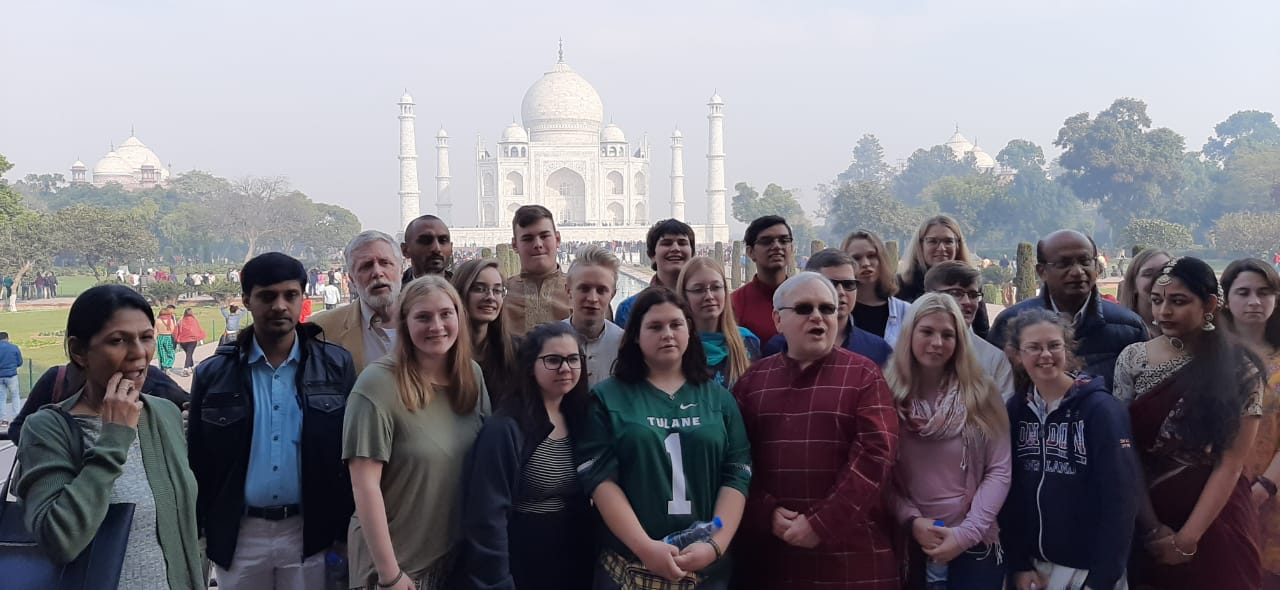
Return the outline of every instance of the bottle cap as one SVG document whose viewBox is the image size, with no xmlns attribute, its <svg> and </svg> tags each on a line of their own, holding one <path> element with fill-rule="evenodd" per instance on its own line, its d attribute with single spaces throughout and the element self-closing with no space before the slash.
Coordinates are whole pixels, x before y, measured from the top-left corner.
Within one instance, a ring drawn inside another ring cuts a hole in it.
<svg viewBox="0 0 1280 590">
<path fill-rule="evenodd" d="M 721 519 L 717 516 L 718 517 L 713 517 L 713 519 L 712 523 L 715 529 L 719 529 L 722 528 L 723 524 Z"/>
<path fill-rule="evenodd" d="M 934 526 L 939 527 L 944 527 L 946 526 L 944 521 L 942 520 L 935 520 L 933 523 Z"/>
</svg>

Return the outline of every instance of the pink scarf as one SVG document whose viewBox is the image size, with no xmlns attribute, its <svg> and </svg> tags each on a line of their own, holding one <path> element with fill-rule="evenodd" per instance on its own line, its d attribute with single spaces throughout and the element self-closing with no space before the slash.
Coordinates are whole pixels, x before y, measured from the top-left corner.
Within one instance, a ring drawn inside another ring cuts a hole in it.
<svg viewBox="0 0 1280 590">
<path fill-rule="evenodd" d="M 959 394 L 958 386 L 952 384 L 932 403 L 915 397 L 909 398 L 903 423 L 904 428 L 924 438 L 933 439 L 948 439 L 962 434 L 967 421 L 967 410 Z"/>
</svg>

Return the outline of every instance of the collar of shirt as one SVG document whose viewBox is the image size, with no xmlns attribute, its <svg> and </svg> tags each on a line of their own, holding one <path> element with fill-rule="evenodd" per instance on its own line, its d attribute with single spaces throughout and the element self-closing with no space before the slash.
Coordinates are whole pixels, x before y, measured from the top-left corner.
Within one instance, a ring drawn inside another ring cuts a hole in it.
<svg viewBox="0 0 1280 590">
<path fill-rule="evenodd" d="M 525 281 L 539 285 L 540 285 L 548 279 L 562 273 L 561 267 L 558 263 L 554 268 L 554 269 L 546 273 L 538 274 L 522 271 L 518 274 L 518 278 Z"/>
<path fill-rule="evenodd" d="M 1066 397 L 1061 398 L 1051 404 L 1047 403 L 1041 395 L 1037 388 L 1033 386 L 1031 395 L 1027 403 L 1042 423 L 1046 421 L 1048 416 L 1059 407 Z"/>
<path fill-rule="evenodd" d="M 247 362 L 251 365 L 260 361 L 270 365 L 265 356 L 264 352 L 261 348 L 255 336 L 252 340 Z M 299 338 L 296 334 L 289 354 L 281 366 L 291 363 L 300 363 L 300 355 Z"/>
<path fill-rule="evenodd" d="M 577 327 L 572 324 L 572 313 L 569 318 L 562 320 L 562 323 L 568 325 L 584 339 L 588 343 L 595 343 L 600 341 L 605 335 L 608 330 L 608 320 L 604 320 L 600 328 L 599 333 L 594 336 L 586 334 L 577 329 Z"/>
<path fill-rule="evenodd" d="M 1089 307 L 1095 292 L 1091 290 L 1084 303 L 1078 311 L 1073 316 L 1073 325 L 1078 327 L 1081 323 Z M 1063 313 L 1058 306 L 1050 294 L 1048 298 L 1054 312 L 1059 313 Z"/>
<path fill-rule="evenodd" d="M 378 317 L 374 310 L 363 300 L 359 300 L 362 315 L 364 319 L 364 324 L 361 328 L 368 330 L 373 330 L 382 329 L 382 322 Z"/>
</svg>

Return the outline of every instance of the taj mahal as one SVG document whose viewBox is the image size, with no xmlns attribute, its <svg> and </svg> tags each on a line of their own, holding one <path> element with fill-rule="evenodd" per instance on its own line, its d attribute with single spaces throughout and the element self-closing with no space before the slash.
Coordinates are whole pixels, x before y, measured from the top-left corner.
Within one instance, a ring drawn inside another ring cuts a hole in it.
<svg viewBox="0 0 1280 590">
<path fill-rule="evenodd" d="M 526 91 L 521 106 L 521 121 L 507 125 L 492 148 L 478 137 L 474 155 L 475 187 L 474 201 L 464 198 L 462 202 L 475 203 L 478 227 L 454 227 L 453 218 L 454 199 L 449 152 L 449 134 L 442 128 L 436 134 L 436 199 L 433 213 L 449 224 L 454 243 L 488 245 L 510 241 L 512 216 L 519 206 L 538 203 L 552 211 L 564 241 L 643 240 L 650 224 L 659 219 L 652 214 L 650 148 L 647 136 L 639 142 L 629 142 L 623 130 L 613 123 L 605 124 L 604 102 L 593 86 L 565 63 L 562 48 L 556 63 Z M 685 218 L 682 133 L 677 129 L 671 135 L 670 216 L 691 223 L 701 243 L 728 242 L 728 235 L 723 140 L 723 100 L 716 94 L 707 102 L 709 131 L 707 195 L 709 218 L 700 224 Z M 423 211 L 418 184 L 414 102 L 407 90 L 399 100 L 401 230 Z"/>
</svg>

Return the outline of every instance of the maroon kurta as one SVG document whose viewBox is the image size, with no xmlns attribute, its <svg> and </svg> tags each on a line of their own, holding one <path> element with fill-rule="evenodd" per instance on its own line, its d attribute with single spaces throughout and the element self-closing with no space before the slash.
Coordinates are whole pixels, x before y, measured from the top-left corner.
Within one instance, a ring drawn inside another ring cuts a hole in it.
<svg viewBox="0 0 1280 590">
<path fill-rule="evenodd" d="M 890 391 L 878 367 L 868 359 L 836 347 L 826 358 L 804 369 L 783 353 L 759 361 L 736 383 L 734 390 L 751 444 L 754 474 L 741 527 L 735 540 L 736 587 L 765 590 L 898 589 L 899 577 L 891 539 L 891 521 L 882 507 L 881 485 L 889 479 L 898 443 L 898 420 Z M 789 545 L 772 534 L 772 512 L 779 506 L 804 514 L 822 541 L 816 549 L 805 549 Z"/>
</svg>

